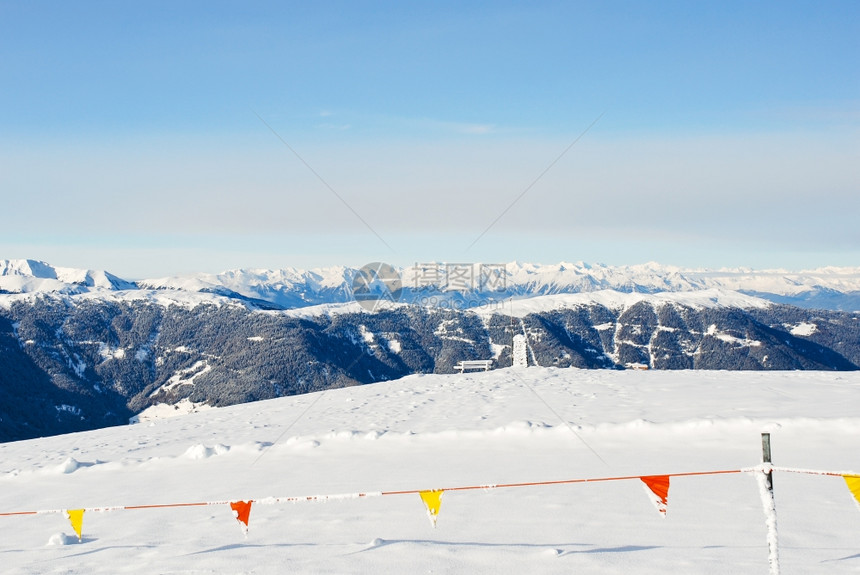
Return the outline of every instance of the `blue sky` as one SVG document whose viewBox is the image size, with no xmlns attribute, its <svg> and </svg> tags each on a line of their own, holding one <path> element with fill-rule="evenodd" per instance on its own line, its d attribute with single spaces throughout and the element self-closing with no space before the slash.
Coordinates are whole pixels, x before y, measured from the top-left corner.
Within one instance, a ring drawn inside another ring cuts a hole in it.
<svg viewBox="0 0 860 575">
<path fill-rule="evenodd" d="M 306 267 L 386 261 L 402 265 L 417 262 L 579 261 L 628 264 L 652 261 L 695 267 L 737 266 L 802 268 L 860 264 L 860 6 L 855 2 L 798 3 L 598 2 L 325 2 L 0 2 L 0 258 L 36 258 L 62 266 L 102 268 L 130 278 L 245 267 Z"/>
</svg>

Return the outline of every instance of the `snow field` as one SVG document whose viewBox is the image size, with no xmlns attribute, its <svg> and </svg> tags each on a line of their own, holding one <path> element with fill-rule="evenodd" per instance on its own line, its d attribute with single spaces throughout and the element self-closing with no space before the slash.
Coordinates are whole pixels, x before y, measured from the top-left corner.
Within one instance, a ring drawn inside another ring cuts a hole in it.
<svg viewBox="0 0 860 575">
<path fill-rule="evenodd" d="M 860 417 L 855 416 L 860 380 L 854 373 L 620 372 L 532 368 L 445 376 L 412 376 L 396 381 L 218 409 L 156 422 L 0 445 L 0 511 L 241 500 L 277 497 L 444 488 L 457 486 L 738 469 L 757 465 L 761 457 L 760 432 L 772 433 L 774 465 L 848 472 L 859 469 Z M 655 509 L 639 480 L 445 492 L 435 530 L 417 494 L 286 504 L 253 504 L 247 539 L 227 505 L 85 513 L 81 544 L 62 515 L 0 517 L 6 531 L 0 551 L 8 573 L 422 573 L 632 573 L 768 573 L 765 519 L 755 477 L 743 474 L 672 478 L 665 520 Z M 860 569 L 860 554 L 854 534 L 860 526 L 860 514 L 842 478 L 774 472 L 782 572 L 852 573 Z"/>
</svg>

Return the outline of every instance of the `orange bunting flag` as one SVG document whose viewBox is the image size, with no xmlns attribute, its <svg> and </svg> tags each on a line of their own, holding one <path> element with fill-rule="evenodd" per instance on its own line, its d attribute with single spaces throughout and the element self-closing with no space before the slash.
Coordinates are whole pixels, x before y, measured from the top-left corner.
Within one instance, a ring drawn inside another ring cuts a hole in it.
<svg viewBox="0 0 860 575">
<path fill-rule="evenodd" d="M 658 476 L 646 476 L 640 477 L 645 486 L 649 497 L 663 517 L 665 518 L 667 511 L 668 496 L 670 476 L 666 475 L 660 475 Z"/>
<path fill-rule="evenodd" d="M 78 537 L 79 541 L 82 541 L 82 525 L 83 519 L 84 509 L 76 509 L 74 510 L 66 510 L 65 513 Z"/>
<path fill-rule="evenodd" d="M 860 506 L 860 476 L 856 475 L 843 475 L 843 479 L 844 479 L 858 506 Z"/>
<path fill-rule="evenodd" d="M 441 507 L 441 498 L 444 492 L 443 490 L 431 490 L 427 491 L 421 491 L 419 494 L 426 507 L 429 518 L 434 528 L 436 527 L 437 518 Z"/>
<path fill-rule="evenodd" d="M 234 517 L 240 522 L 240 526 L 244 534 L 247 536 L 248 531 L 249 516 L 253 500 L 245 501 L 230 502 L 230 506 L 233 512 Z"/>
</svg>

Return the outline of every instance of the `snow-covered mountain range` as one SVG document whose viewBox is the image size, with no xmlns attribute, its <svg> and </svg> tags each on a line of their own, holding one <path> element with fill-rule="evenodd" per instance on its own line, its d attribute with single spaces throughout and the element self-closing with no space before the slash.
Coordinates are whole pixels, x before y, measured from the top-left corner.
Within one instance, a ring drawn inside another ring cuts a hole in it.
<svg viewBox="0 0 860 575">
<path fill-rule="evenodd" d="M 512 262 L 505 264 L 421 264 L 398 270 L 403 289 L 399 296 L 400 302 L 413 303 L 432 297 L 435 304 L 446 302 L 460 309 L 480 306 L 490 301 L 548 295 L 597 292 L 607 290 L 629 293 L 693 292 L 710 289 L 733 291 L 774 302 L 809 308 L 860 311 L 860 268 L 830 267 L 802 271 L 737 269 L 688 269 L 651 263 L 628 266 L 576 263 L 548 265 Z M 353 286 L 359 270 L 347 266 L 302 270 L 291 268 L 277 270 L 241 269 L 215 274 L 202 273 L 182 276 L 126 281 L 107 272 L 56 267 L 34 260 L 0 260 L 0 293 L 31 293 L 48 292 L 69 294 L 140 290 L 157 290 L 188 293 L 205 293 L 246 300 L 277 309 L 288 309 L 353 301 Z M 490 278 L 487 271 L 497 274 Z"/>
<path fill-rule="evenodd" d="M 182 412 L 207 406 L 223 406 L 334 388 L 374 383 L 422 373 L 453 373 L 459 361 L 482 360 L 497 368 L 513 365 L 513 336 L 523 336 L 529 365 L 560 368 L 686 370 L 857 370 L 860 366 L 860 312 L 804 308 L 773 302 L 818 290 L 839 298 L 852 298 L 856 273 L 851 270 L 822 270 L 799 274 L 752 272 L 689 272 L 653 265 L 635 267 L 506 265 L 493 268 L 505 275 L 488 276 L 484 267 L 423 267 L 392 272 L 403 279 L 390 283 L 400 300 L 371 310 L 352 297 L 365 272 L 349 268 L 309 271 L 239 271 L 131 283 L 104 272 L 64 269 L 28 260 L 0 262 L 0 396 L 0 441 L 40 436 L 121 424 L 147 410 Z M 453 289 L 477 278 L 484 278 L 469 289 Z M 444 285 L 434 285 L 443 274 L 449 275 Z M 411 273 L 420 280 L 409 286 Z"/>
<path fill-rule="evenodd" d="M 56 267 L 44 262 L 26 259 L 27 260 L 0 260 L 0 292 L 17 293 L 44 292 L 79 293 L 95 290 L 119 290 L 136 289 L 136 285 L 104 271 L 99 271 L 60 267 Z"/>
</svg>

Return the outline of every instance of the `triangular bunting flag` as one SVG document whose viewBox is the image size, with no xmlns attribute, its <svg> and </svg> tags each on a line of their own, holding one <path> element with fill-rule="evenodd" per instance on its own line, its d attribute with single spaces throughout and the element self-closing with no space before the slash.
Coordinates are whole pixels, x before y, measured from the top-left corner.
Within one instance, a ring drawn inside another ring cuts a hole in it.
<svg viewBox="0 0 860 575">
<path fill-rule="evenodd" d="M 645 485 L 649 497 L 664 518 L 666 515 L 670 476 L 666 475 L 660 475 L 658 476 L 644 476 L 640 478 Z"/>
<path fill-rule="evenodd" d="M 247 537 L 248 531 L 249 516 L 253 500 L 245 501 L 230 502 L 230 506 L 233 511 L 234 517 L 241 523 L 240 528 Z"/>
<path fill-rule="evenodd" d="M 83 519 L 84 509 L 76 509 L 74 510 L 66 510 L 66 515 L 79 539 L 79 542 L 82 541 L 82 523 Z"/>
<path fill-rule="evenodd" d="M 860 476 L 856 475 L 843 475 L 843 477 L 858 506 L 860 506 Z"/>
<path fill-rule="evenodd" d="M 444 492 L 443 490 L 431 490 L 427 491 L 421 491 L 419 494 L 426 507 L 429 519 L 435 529 L 437 519 L 441 505 L 441 498 Z"/>
</svg>

